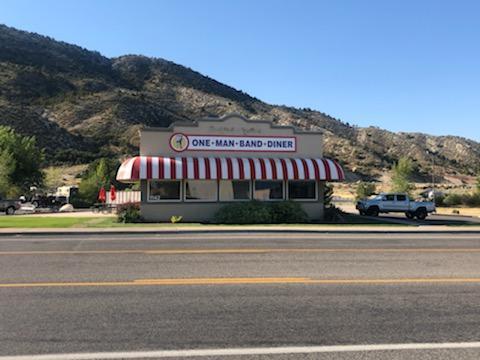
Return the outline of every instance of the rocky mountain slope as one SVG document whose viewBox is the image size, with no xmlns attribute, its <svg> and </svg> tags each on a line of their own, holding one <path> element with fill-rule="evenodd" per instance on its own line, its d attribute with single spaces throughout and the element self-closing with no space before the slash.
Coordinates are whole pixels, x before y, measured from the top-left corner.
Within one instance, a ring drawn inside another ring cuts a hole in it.
<svg viewBox="0 0 480 360">
<path fill-rule="evenodd" d="M 189 121 L 207 116 L 220 116 L 230 112 L 238 112 L 249 118 L 270 120 L 278 124 L 294 125 L 304 129 L 320 130 L 324 131 L 326 155 L 340 160 L 350 172 L 350 178 L 377 177 L 402 155 L 408 155 L 416 161 L 420 175 L 427 175 L 431 168 L 431 157 L 426 150 L 433 152 L 437 167 L 445 174 L 471 175 L 480 167 L 480 144 L 472 140 L 451 136 L 438 137 L 416 133 L 394 133 L 374 127 L 364 128 L 355 127 L 318 111 L 271 105 L 183 66 L 166 60 L 130 55 L 109 59 L 98 53 L 43 36 L 0 25 L 0 124 L 11 126 L 23 134 L 36 135 L 40 145 L 46 149 L 48 163 L 84 163 L 101 155 L 118 156 L 136 153 L 138 144 L 138 129 L 144 126 L 167 126 L 175 120 Z"/>
</svg>

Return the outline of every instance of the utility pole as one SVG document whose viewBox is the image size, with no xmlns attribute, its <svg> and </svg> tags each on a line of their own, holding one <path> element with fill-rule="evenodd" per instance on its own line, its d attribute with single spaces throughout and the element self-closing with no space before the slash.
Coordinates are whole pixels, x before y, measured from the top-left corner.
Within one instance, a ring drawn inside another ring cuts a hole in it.
<svg viewBox="0 0 480 360">
<path fill-rule="evenodd" d="M 435 202 L 435 196 L 436 198 L 435 189 L 435 164 L 434 159 L 435 161 L 434 154 L 432 154 L 432 196 L 434 204 Z"/>
<path fill-rule="evenodd" d="M 434 203 L 435 201 L 435 161 L 434 163 L 435 158 L 434 157 L 435 153 L 428 150 L 425 152 L 431 156 L 432 166 L 432 172 L 431 177 L 432 175 L 432 182 L 431 180 L 432 186 L 432 199 Z"/>
</svg>

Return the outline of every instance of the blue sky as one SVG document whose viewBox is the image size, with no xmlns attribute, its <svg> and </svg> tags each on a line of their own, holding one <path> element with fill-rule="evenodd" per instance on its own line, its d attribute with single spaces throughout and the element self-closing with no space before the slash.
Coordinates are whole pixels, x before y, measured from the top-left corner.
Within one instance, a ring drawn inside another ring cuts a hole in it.
<svg viewBox="0 0 480 360">
<path fill-rule="evenodd" d="M 234 0 L 107 1 L 0 0 L 0 22 L 21 29 L 32 31 L 98 51 L 110 57 L 126 54 L 140 54 L 167 59 L 182 64 L 270 103 L 313 108 L 359 126 L 377 126 L 395 131 L 418 131 L 441 135 L 450 134 L 480 139 L 480 1 L 436 1 L 422 0 L 376 1 L 338 0 L 334 1 Z"/>
</svg>

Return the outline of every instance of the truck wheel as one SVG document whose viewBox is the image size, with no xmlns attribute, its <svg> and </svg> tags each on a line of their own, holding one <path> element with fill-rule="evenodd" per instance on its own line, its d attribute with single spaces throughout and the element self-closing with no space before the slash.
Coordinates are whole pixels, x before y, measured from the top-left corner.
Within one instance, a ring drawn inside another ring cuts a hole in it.
<svg viewBox="0 0 480 360">
<path fill-rule="evenodd" d="M 378 207 L 369 207 L 367 211 L 367 215 L 371 216 L 375 216 L 375 217 L 379 215 L 379 211 Z"/>
<path fill-rule="evenodd" d="M 412 212 L 408 211 L 406 212 L 405 213 L 406 217 L 409 219 L 413 219 L 415 216 Z"/>
<path fill-rule="evenodd" d="M 8 215 L 14 215 L 15 213 L 15 208 L 12 206 L 11 206 L 7 208 L 5 212 L 7 216 Z"/>
<path fill-rule="evenodd" d="M 424 220 L 427 216 L 428 214 L 425 208 L 421 208 L 417 209 L 415 216 L 420 220 Z"/>
</svg>

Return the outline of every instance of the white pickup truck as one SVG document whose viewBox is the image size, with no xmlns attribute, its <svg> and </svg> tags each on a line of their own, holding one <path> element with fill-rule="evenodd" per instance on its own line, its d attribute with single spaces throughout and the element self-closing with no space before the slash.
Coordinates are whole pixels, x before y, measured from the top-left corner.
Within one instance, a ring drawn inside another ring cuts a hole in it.
<svg viewBox="0 0 480 360">
<path fill-rule="evenodd" d="M 412 201 L 406 193 L 382 193 L 369 199 L 361 200 L 357 202 L 356 207 L 360 214 L 361 215 L 378 216 L 379 213 L 384 213 L 401 212 L 405 213 L 406 217 L 410 219 L 416 218 L 422 220 L 426 218 L 429 213 L 435 212 L 435 206 L 434 202 L 420 201 Z"/>
</svg>

